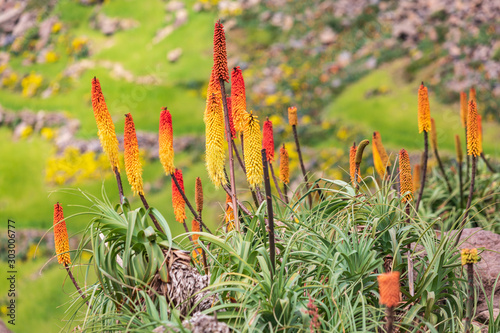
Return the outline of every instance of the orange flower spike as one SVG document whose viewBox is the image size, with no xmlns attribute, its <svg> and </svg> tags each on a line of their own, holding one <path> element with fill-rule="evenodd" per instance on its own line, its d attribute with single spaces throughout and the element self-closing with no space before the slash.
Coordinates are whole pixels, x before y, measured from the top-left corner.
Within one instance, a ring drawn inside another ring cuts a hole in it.
<svg viewBox="0 0 500 333">
<path fill-rule="evenodd" d="M 283 144 L 281 148 L 280 149 L 280 162 L 279 177 L 282 183 L 287 184 L 289 183 L 289 157 L 288 152 L 284 144 Z"/>
<path fill-rule="evenodd" d="M 469 102 L 472 99 L 477 106 L 476 91 L 474 87 L 471 87 L 469 93 Z"/>
<path fill-rule="evenodd" d="M 372 136 L 373 140 L 373 145 L 376 146 L 377 150 L 379 154 L 384 168 L 385 168 L 392 165 L 391 164 L 387 153 L 384 146 L 383 145 L 381 137 L 379 132 L 375 131 Z"/>
<path fill-rule="evenodd" d="M 186 219 L 185 208 L 185 202 L 174 181 L 172 181 L 172 199 L 174 214 L 177 221 L 181 223 Z M 174 175 L 178 182 L 182 191 L 184 191 L 184 186 L 182 172 L 180 169 L 176 169 Z"/>
<path fill-rule="evenodd" d="M 460 115 L 461 123 L 463 128 L 466 128 L 467 124 L 468 104 L 467 99 L 467 95 L 465 92 L 461 92 L 460 95 Z"/>
<path fill-rule="evenodd" d="M 206 166 L 210 179 L 217 189 L 222 184 L 226 184 L 226 180 L 224 172 L 225 157 L 224 144 L 224 117 L 222 107 L 222 102 L 221 98 L 212 93 L 209 100 L 209 105 L 206 114 L 206 119 L 205 123 L 206 127 L 206 157 L 205 155 Z"/>
<path fill-rule="evenodd" d="M 196 219 L 193 219 L 192 222 L 192 227 L 191 231 L 194 232 L 199 232 L 201 231 L 200 224 Z M 199 235 L 197 234 L 193 234 L 192 237 L 194 244 L 196 244 L 198 243 Z"/>
<path fill-rule="evenodd" d="M 271 164 L 274 160 L 274 144 L 273 129 L 273 125 L 271 121 L 267 118 L 263 126 L 263 149 L 267 150 L 266 151 L 266 155 L 267 159 Z"/>
<path fill-rule="evenodd" d="M 195 190 L 195 199 L 196 209 L 199 213 L 200 212 L 203 210 L 203 190 L 201 181 L 200 177 L 197 177 L 196 179 Z"/>
<path fill-rule="evenodd" d="M 55 247 L 58 260 L 58 263 L 66 265 L 70 265 L 71 261 L 69 251 L 69 244 L 67 231 L 66 224 L 64 219 L 63 210 L 62 206 L 58 203 L 54 205 L 54 216 L 53 220 L 54 230 L 54 235 Z"/>
<path fill-rule="evenodd" d="M 124 153 L 125 167 L 128 180 L 135 195 L 137 194 L 142 195 L 144 194 L 143 188 L 142 171 L 142 167 L 139 156 L 139 151 L 138 144 L 135 127 L 132 116 L 129 112 L 127 115 L 126 113 L 124 136 Z"/>
<path fill-rule="evenodd" d="M 165 107 L 163 107 L 160 115 L 159 134 L 159 157 L 166 174 L 169 175 L 175 172 L 174 161 L 173 136 L 172 122 L 172 118 L 170 113 L 168 109 Z"/>
<path fill-rule="evenodd" d="M 428 92 L 427 88 L 422 83 L 419 88 L 418 93 L 418 119 L 419 133 L 422 133 L 423 131 L 428 132 L 431 130 L 430 111 Z"/>
<path fill-rule="evenodd" d="M 231 136 L 232 140 L 233 139 L 236 137 L 236 132 L 234 124 L 234 117 L 232 109 L 232 102 L 231 97 L 226 97 L 228 109 L 229 121 Z"/>
<path fill-rule="evenodd" d="M 235 129 L 240 133 L 244 131 L 245 124 L 244 123 L 245 115 L 247 107 L 246 104 L 246 98 L 245 85 L 241 69 L 238 66 L 233 68 L 231 75 L 231 93 L 233 114 Z"/>
<path fill-rule="evenodd" d="M 213 56 L 214 64 L 215 76 L 217 79 L 221 79 L 229 83 L 229 74 L 227 62 L 226 42 L 224 28 L 219 19 L 219 21 L 215 23 L 214 36 L 213 46 L 214 48 Z"/>
<path fill-rule="evenodd" d="M 399 153 L 399 161 L 400 183 L 400 191 L 402 198 L 404 202 L 408 202 L 412 200 L 413 186 L 409 156 L 406 150 L 401 149 Z"/>
<path fill-rule="evenodd" d="M 350 147 L 349 160 L 349 166 L 351 182 L 355 187 L 355 181 L 356 165 L 355 161 L 357 148 L 355 143 L 352 144 L 354 145 Z M 359 176 L 358 179 L 359 181 Z"/>
<path fill-rule="evenodd" d="M 295 107 L 289 107 L 288 110 L 288 118 L 290 126 L 297 125 L 298 123 L 297 112 L 297 108 Z"/>
<path fill-rule="evenodd" d="M 262 142 L 262 137 L 259 122 L 256 116 L 251 113 L 247 117 L 247 125 L 244 131 L 244 136 L 243 138 L 245 151 L 244 158 L 247 180 L 251 188 L 253 189 L 263 181 L 263 167 L 261 154 Z"/>
<path fill-rule="evenodd" d="M 413 184 L 414 192 L 416 192 L 419 190 L 420 186 L 420 170 L 421 168 L 420 164 L 415 164 L 413 172 L 413 177 L 412 175 L 413 180 Z"/>
<path fill-rule="evenodd" d="M 479 144 L 478 123 L 478 116 L 475 101 L 470 99 L 469 103 L 467 123 L 467 145 L 468 155 L 476 156 L 480 155 Z"/>
<path fill-rule="evenodd" d="M 398 305 L 400 301 L 400 286 L 399 281 L 400 273 L 396 271 L 387 273 L 380 274 L 377 278 L 379 284 L 380 304 L 386 305 L 388 307 L 394 307 Z"/>
<path fill-rule="evenodd" d="M 482 142 L 483 137 L 482 128 L 482 117 L 479 113 L 477 117 L 478 131 L 478 145 L 479 153 L 480 155 L 483 151 Z"/>
<path fill-rule="evenodd" d="M 116 168 L 119 172 L 119 144 L 116 136 L 114 123 L 113 122 L 104 99 L 99 80 L 95 76 L 92 81 L 91 95 L 94 114 L 98 130 L 98 134 L 101 144 L 103 150 L 107 155 L 111 165 L 112 169 Z"/>
</svg>

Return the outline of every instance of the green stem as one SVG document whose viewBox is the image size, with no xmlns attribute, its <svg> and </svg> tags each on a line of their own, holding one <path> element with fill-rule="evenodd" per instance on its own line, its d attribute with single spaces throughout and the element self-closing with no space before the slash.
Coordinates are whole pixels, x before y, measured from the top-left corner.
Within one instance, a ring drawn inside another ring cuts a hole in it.
<svg viewBox="0 0 500 333">
<path fill-rule="evenodd" d="M 463 183 L 462 166 L 462 162 L 458 161 L 457 160 L 458 166 L 459 184 L 460 192 L 460 208 L 462 209 L 464 208 L 463 201 Z"/>
<path fill-rule="evenodd" d="M 121 178 L 120 174 L 117 168 L 115 167 L 114 166 L 113 171 L 115 175 L 118 187 L 120 199 L 120 204 L 123 204 L 124 202 L 124 193 Z"/>
<path fill-rule="evenodd" d="M 272 202 L 272 198 L 270 182 L 268 166 L 268 163 L 266 155 L 266 149 L 261 149 L 263 167 L 264 177 L 264 181 L 266 201 L 268 213 L 269 240 L 270 248 L 270 258 L 272 267 L 271 276 L 271 280 L 273 280 L 273 275 L 275 271 L 275 255 L 276 251 L 275 246 L 274 223 L 274 218 Z"/>
<path fill-rule="evenodd" d="M 301 168 L 306 185 L 307 190 L 309 191 L 309 185 L 308 178 L 303 161 L 302 155 L 300 147 L 296 125 L 292 125 L 292 128 L 294 136 L 297 151 Z M 309 204 L 312 209 L 312 198 L 310 193 L 308 197 Z"/>
</svg>

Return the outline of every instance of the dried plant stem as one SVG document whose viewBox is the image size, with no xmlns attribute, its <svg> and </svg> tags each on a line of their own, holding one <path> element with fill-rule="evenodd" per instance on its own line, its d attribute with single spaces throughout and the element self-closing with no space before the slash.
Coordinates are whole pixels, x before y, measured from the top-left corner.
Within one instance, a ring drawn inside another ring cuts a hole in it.
<svg viewBox="0 0 500 333">
<path fill-rule="evenodd" d="M 237 203 L 240 209 L 250 217 L 254 217 L 253 216 L 249 210 L 238 200 L 237 199 Z M 230 190 L 227 186 L 223 185 L 222 186 L 224 190 L 225 190 L 227 194 L 231 195 L 231 191 Z M 235 212 L 237 211 L 235 210 L 234 210 Z"/>
<path fill-rule="evenodd" d="M 435 148 L 434 151 L 435 156 L 438 162 L 439 167 L 442 174 L 446 183 L 448 190 L 450 194 L 452 193 L 452 189 L 450 185 L 449 181 L 447 177 L 441 160 L 437 148 Z"/>
<path fill-rule="evenodd" d="M 198 220 L 201 226 L 203 226 L 208 232 L 212 234 L 212 233 L 208 227 L 203 223 L 201 216 L 197 214 L 190 202 L 186 196 L 185 192 L 183 191 L 174 174 L 170 174 L 170 175 L 177 188 L 184 200 L 186 204 L 196 220 Z"/>
<path fill-rule="evenodd" d="M 428 132 L 424 131 L 424 152 L 422 168 L 422 177 L 420 189 L 418 197 L 416 204 L 415 210 L 418 212 L 419 206 L 420 203 L 423 195 L 423 193 L 425 186 L 427 169 L 428 155 L 428 145 L 429 147 L 428 138 Z"/>
<path fill-rule="evenodd" d="M 460 230 L 457 238 L 455 242 L 455 246 L 457 246 L 462 234 L 464 226 L 466 224 L 470 208 L 473 194 L 474 190 L 475 180 L 476 167 L 477 161 L 477 157 L 474 155 L 472 155 L 472 161 L 471 176 L 470 174 L 471 179 L 470 183 L 469 194 L 466 207 L 465 212 L 463 219 L 460 224 L 459 228 Z"/>
<path fill-rule="evenodd" d="M 236 184 L 234 170 L 234 164 L 233 151 L 231 148 L 231 135 L 229 117 L 225 87 L 225 83 L 224 79 L 219 79 L 224 111 L 225 125 L 226 138 L 228 145 L 230 173 L 231 194 L 233 205 L 234 213 L 235 211 L 234 218 L 235 228 L 237 232 L 240 232 L 240 226 L 237 209 Z"/>
<path fill-rule="evenodd" d="M 457 161 L 458 165 L 459 184 L 460 202 L 460 208 L 462 209 L 464 208 L 463 201 L 463 183 L 462 166 L 462 162 Z"/>
<path fill-rule="evenodd" d="M 283 196 L 282 192 L 280 188 L 275 175 L 274 170 L 272 163 L 269 163 L 269 165 L 271 173 L 275 186 L 280 197 L 282 201 L 286 201 L 285 200 Z"/>
<path fill-rule="evenodd" d="M 188 235 L 188 237 L 191 243 L 195 246 L 195 245 L 191 236 L 189 233 L 190 232 L 185 220 L 184 219 L 182 223 L 183 225 L 185 230 Z"/>
<path fill-rule="evenodd" d="M 296 125 L 292 125 L 293 132 L 297 151 L 301 168 L 306 185 L 307 190 L 309 191 L 310 186 L 308 181 L 308 177 L 305 168 L 300 147 Z M 310 207 L 312 207 L 312 199 L 311 194 L 308 194 L 308 199 Z"/>
<path fill-rule="evenodd" d="M 90 309 L 91 307 L 89 303 L 86 299 L 86 297 L 81 290 L 72 273 L 68 264 L 66 264 L 64 265 L 68 274 L 68 275 L 82 298 L 85 302 Z"/>
<path fill-rule="evenodd" d="M 471 332 L 470 328 L 471 326 L 472 312 L 474 304 L 473 305 L 474 299 L 473 295 L 474 293 L 474 278 L 473 263 L 468 263 L 467 265 L 466 263 L 467 270 L 468 286 L 467 299 L 466 308 L 465 327 L 464 331 L 467 333 Z"/>
<path fill-rule="evenodd" d="M 487 167 L 490 171 L 490 172 L 494 173 L 496 172 L 495 170 L 486 158 L 483 152 L 482 151 L 480 155 L 481 157 L 485 163 Z"/>
<path fill-rule="evenodd" d="M 274 223 L 273 208 L 272 203 L 271 188 L 269 174 L 267 157 L 266 156 L 266 149 L 261 149 L 263 167 L 264 177 L 264 183 L 268 216 L 269 237 L 270 251 L 270 258 L 272 266 L 271 276 L 271 280 L 273 279 L 273 275 L 275 271 L 275 255 L 276 251 L 275 246 Z"/>
<path fill-rule="evenodd" d="M 411 256 L 411 246 L 409 243 L 407 246 L 408 251 L 407 252 L 408 273 L 409 292 L 412 297 L 414 296 L 414 281 L 413 262 Z M 408 203 L 406 206 L 406 211 L 407 219 L 406 223 L 410 225 L 410 206 Z"/>
<path fill-rule="evenodd" d="M 115 175 L 118 187 L 120 199 L 120 204 L 123 204 L 124 202 L 124 195 L 122 183 L 120 174 L 117 168 L 115 167 L 114 166 L 113 171 Z"/>
<path fill-rule="evenodd" d="M 392 333 L 394 329 L 393 327 L 394 319 L 394 307 L 387 307 L 386 312 L 386 317 L 387 323 L 386 325 L 387 329 L 387 333 Z"/>
<path fill-rule="evenodd" d="M 165 233 L 161 226 L 159 224 L 157 220 L 151 212 L 149 214 L 150 217 L 157 229 L 158 230 L 164 233 Z M 139 195 L 144 206 L 147 211 L 150 207 L 146 199 L 142 193 L 139 194 Z"/>
<path fill-rule="evenodd" d="M 357 163 L 355 165 L 355 176 L 354 178 L 356 194 L 359 189 L 359 185 L 358 178 L 360 178 L 360 165 L 361 164 Z"/>
<path fill-rule="evenodd" d="M 289 203 L 288 194 L 288 188 L 287 184 L 283 184 L 283 193 L 286 205 L 287 204 Z"/>
</svg>

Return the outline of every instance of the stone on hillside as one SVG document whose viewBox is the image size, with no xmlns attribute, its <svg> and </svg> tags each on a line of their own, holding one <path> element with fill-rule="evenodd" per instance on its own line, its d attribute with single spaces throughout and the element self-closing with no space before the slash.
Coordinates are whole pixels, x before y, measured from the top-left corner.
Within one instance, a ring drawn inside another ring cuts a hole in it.
<svg viewBox="0 0 500 333">
<path fill-rule="evenodd" d="M 188 19 L 188 11 L 185 9 L 181 9 L 177 11 L 175 15 L 175 21 L 173 25 L 175 29 L 187 23 Z"/>
<path fill-rule="evenodd" d="M 230 331 L 229 327 L 224 323 L 218 321 L 215 317 L 206 315 L 199 312 L 196 312 L 190 319 L 183 322 L 183 326 L 188 329 L 195 333 L 229 333 Z"/>
<path fill-rule="evenodd" d="M 166 4 L 165 9 L 168 12 L 175 12 L 179 10 L 184 9 L 185 7 L 184 3 L 181 1 L 171 1 Z"/>
<path fill-rule="evenodd" d="M 50 37 L 52 30 L 52 26 L 57 22 L 57 18 L 55 17 L 49 17 L 40 23 L 38 32 L 39 38 L 36 44 L 36 50 L 40 50 L 45 47 Z"/>
<path fill-rule="evenodd" d="M 171 25 L 169 25 L 165 27 L 157 31 L 157 32 L 154 38 L 153 39 L 153 44 L 157 44 L 160 42 L 174 31 L 176 29 Z"/>
<path fill-rule="evenodd" d="M 327 27 L 321 31 L 319 35 L 319 39 L 322 44 L 331 44 L 335 42 L 337 36 L 333 29 L 329 27 Z"/>
<path fill-rule="evenodd" d="M 182 54 L 182 50 L 181 48 L 177 48 L 173 50 L 169 52 L 168 51 L 167 57 L 168 61 L 174 63 L 172 62 L 176 62 L 179 59 Z"/>
<path fill-rule="evenodd" d="M 493 289 L 495 281 L 500 274 L 500 235 L 478 228 L 471 228 L 469 229 L 464 229 L 460 239 L 461 244 L 459 244 L 459 249 L 468 248 L 483 248 L 486 250 L 480 254 L 481 260 L 475 267 L 476 272 L 485 288 L 486 296 L 478 286 L 478 300 L 476 314 L 479 320 L 486 322 L 489 318 L 489 316 L 486 299 L 491 299 L 492 293 L 494 297 L 493 307 L 498 315 L 500 300 L 500 283 Z"/>
<path fill-rule="evenodd" d="M 29 29 L 35 26 L 36 24 L 36 13 L 32 12 L 24 12 L 20 17 L 12 32 L 12 35 L 16 37 L 22 36 Z"/>
</svg>

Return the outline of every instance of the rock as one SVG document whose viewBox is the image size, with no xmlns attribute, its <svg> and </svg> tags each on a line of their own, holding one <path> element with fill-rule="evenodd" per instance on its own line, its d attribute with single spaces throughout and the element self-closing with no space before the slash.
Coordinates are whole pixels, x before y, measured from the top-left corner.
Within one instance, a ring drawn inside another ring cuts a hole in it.
<svg viewBox="0 0 500 333">
<path fill-rule="evenodd" d="M 0 30 L 3 30 L 3 32 L 12 32 L 15 26 L 13 22 L 17 20 L 21 15 L 26 7 L 26 3 L 22 3 L 24 4 L 7 9 L 2 13 L 0 15 Z"/>
<path fill-rule="evenodd" d="M 478 228 L 473 228 L 469 229 L 464 229 L 460 239 L 459 248 L 483 248 L 486 250 L 480 254 L 481 261 L 475 265 L 475 269 L 480 278 L 486 293 L 486 296 L 479 288 L 478 293 L 478 300 L 476 313 L 481 321 L 486 322 L 489 320 L 489 316 L 486 299 L 491 299 L 492 293 L 494 296 L 494 303 L 493 301 L 494 312 L 498 315 L 499 311 L 500 297 L 500 282 L 493 291 L 493 289 L 496 278 L 500 275 L 500 235 Z"/>
<path fill-rule="evenodd" d="M 321 31 L 319 35 L 319 39 L 322 44 L 331 44 L 334 42 L 335 42 L 337 36 L 336 35 L 332 28 L 328 27 Z"/>
<path fill-rule="evenodd" d="M 36 25 L 36 14 L 32 12 L 24 12 L 20 17 L 18 22 L 14 28 L 12 32 L 13 37 L 18 37 L 24 35 L 25 32 Z"/>
<path fill-rule="evenodd" d="M 182 50 L 181 48 L 177 48 L 173 50 L 169 52 L 168 51 L 167 57 L 168 61 L 174 63 L 172 62 L 176 62 L 182 54 Z"/>
<path fill-rule="evenodd" d="M 188 11 L 185 9 L 181 9 L 177 11 L 175 15 L 175 21 L 173 25 L 175 29 L 187 23 L 188 17 Z"/>
<path fill-rule="evenodd" d="M 171 25 L 169 25 L 157 31 L 156 35 L 155 36 L 153 39 L 153 44 L 157 44 L 160 42 L 174 31 L 176 29 Z"/>
<path fill-rule="evenodd" d="M 337 60 L 338 64 L 342 67 L 349 65 L 352 59 L 352 56 L 350 52 L 346 51 L 343 51 L 338 55 Z"/>
<path fill-rule="evenodd" d="M 38 36 L 39 34 L 39 39 L 36 44 L 36 50 L 38 51 L 45 47 L 50 37 L 50 35 L 52 31 L 52 26 L 57 22 L 57 18 L 55 17 L 50 17 L 40 23 L 39 27 Z"/>
<path fill-rule="evenodd" d="M 224 323 L 220 322 L 219 323 L 215 317 L 206 315 L 199 312 L 196 312 L 190 319 L 183 322 L 183 326 L 188 329 L 195 333 L 209 333 L 214 332 L 225 333 L 229 333 L 230 331 L 229 327 Z"/>
<path fill-rule="evenodd" d="M 184 3 L 180 1 L 171 1 L 166 4 L 165 9 L 168 12 L 175 12 L 179 10 L 184 9 L 185 7 Z"/>
</svg>

